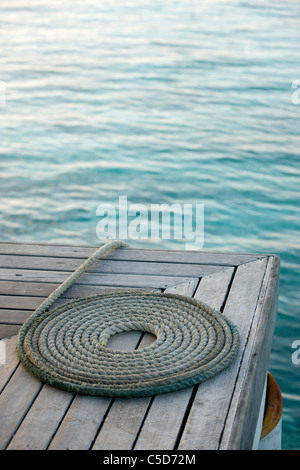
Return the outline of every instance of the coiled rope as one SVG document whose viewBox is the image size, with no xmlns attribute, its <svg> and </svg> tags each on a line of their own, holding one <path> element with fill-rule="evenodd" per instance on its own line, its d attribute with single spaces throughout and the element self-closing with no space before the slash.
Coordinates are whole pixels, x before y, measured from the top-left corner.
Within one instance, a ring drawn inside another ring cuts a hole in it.
<svg viewBox="0 0 300 470">
<path fill-rule="evenodd" d="M 17 337 L 17 350 L 21 360 L 28 370 L 41 380 L 59 388 L 83 394 L 110 396 L 146 396 L 178 390 L 206 380 L 220 372 L 231 363 L 237 354 L 239 346 L 239 336 L 235 325 L 223 315 L 198 300 L 177 294 L 134 291 L 106 293 L 73 300 L 53 309 L 49 310 L 54 301 L 90 267 L 111 250 L 126 245 L 119 240 L 108 243 L 99 249 L 49 296 L 24 323 Z M 131 330 L 149 332 L 156 336 L 156 341 L 146 348 L 129 351 L 117 351 L 106 347 L 109 337 L 117 333 Z"/>
</svg>

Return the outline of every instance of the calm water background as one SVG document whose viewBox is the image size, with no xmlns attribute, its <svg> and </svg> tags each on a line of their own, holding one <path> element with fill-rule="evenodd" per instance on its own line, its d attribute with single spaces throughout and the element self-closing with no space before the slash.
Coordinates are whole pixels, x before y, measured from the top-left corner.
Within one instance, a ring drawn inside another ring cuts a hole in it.
<svg viewBox="0 0 300 470">
<path fill-rule="evenodd" d="M 279 383 L 284 399 L 283 449 L 300 449 L 300 366 L 292 363 L 292 341 L 300 338 L 299 254 L 300 202 L 299 194 L 300 172 L 300 105 L 292 103 L 292 81 L 300 79 L 300 6 L 298 1 L 171 0 L 51 1 L 2 0 L 0 6 L 0 79 L 6 83 L 6 106 L 0 105 L 0 166 L 1 170 L 0 239 L 5 240 L 98 244 L 96 208 L 102 202 L 117 202 L 119 195 L 127 195 L 129 201 L 144 203 L 203 203 L 205 207 L 205 250 L 274 253 L 281 255 L 280 297 L 278 317 L 269 368 Z M 161 248 L 178 248 L 175 241 L 161 241 Z"/>
</svg>

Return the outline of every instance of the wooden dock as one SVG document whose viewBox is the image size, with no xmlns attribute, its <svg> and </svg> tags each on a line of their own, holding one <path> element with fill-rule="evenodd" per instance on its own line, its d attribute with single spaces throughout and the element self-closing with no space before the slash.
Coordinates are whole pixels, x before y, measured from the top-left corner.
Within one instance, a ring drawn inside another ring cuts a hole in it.
<svg viewBox="0 0 300 470">
<path fill-rule="evenodd" d="M 17 332 L 24 321 L 59 284 L 97 249 L 92 246 L 66 246 L 45 244 L 0 242 L 0 333 L 2 356 L 0 367 L 0 448 L 26 450 L 50 449 L 161 450 L 235 449 L 252 449 L 257 438 L 257 430 L 277 312 L 279 265 L 279 257 L 275 255 L 222 253 L 120 248 L 103 259 L 66 292 L 59 302 L 100 292 L 124 289 L 139 289 L 156 290 L 192 296 L 223 312 L 238 328 L 241 344 L 238 356 L 230 366 L 212 379 L 181 391 L 143 398 L 116 398 L 83 396 L 60 390 L 41 383 L 29 373 L 18 360 L 15 349 Z M 127 332 L 112 338 L 111 348 L 130 350 L 148 345 L 153 339 L 151 335 L 134 332 Z"/>
</svg>

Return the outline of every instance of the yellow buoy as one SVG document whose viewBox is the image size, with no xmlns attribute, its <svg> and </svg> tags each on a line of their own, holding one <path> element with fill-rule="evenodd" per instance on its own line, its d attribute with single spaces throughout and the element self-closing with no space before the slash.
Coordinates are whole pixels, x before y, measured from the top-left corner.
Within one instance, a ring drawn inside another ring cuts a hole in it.
<svg viewBox="0 0 300 470">
<path fill-rule="evenodd" d="M 281 431 L 282 411 L 283 405 L 281 391 L 273 375 L 268 370 L 267 377 L 267 385 L 265 405 L 264 416 L 260 438 L 259 449 L 262 450 L 281 450 Z"/>
</svg>

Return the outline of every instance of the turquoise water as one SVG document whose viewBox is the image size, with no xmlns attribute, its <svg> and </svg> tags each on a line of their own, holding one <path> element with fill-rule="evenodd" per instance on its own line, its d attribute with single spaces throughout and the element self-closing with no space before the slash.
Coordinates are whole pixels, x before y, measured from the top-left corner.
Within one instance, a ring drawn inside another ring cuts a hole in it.
<svg viewBox="0 0 300 470">
<path fill-rule="evenodd" d="M 129 201 L 141 203 L 202 203 L 205 207 L 205 250 L 244 252 L 275 253 L 281 256 L 279 312 L 269 367 L 281 387 L 284 403 L 283 426 L 283 449 L 300 449 L 300 366 L 292 363 L 292 341 L 300 339 L 299 310 L 300 147 L 299 129 L 300 104 L 293 102 L 293 80 L 300 80 L 300 4 L 296 1 L 181 0 L 52 1 L 2 0 L 0 7 L 0 80 L 6 84 L 6 104 L 0 104 L 0 166 L 1 170 L 0 239 L 7 240 L 98 244 L 96 207 L 103 202 L 117 202 L 119 195 L 126 195 Z M 182 248 L 173 240 L 161 240 L 160 247 Z"/>
</svg>

